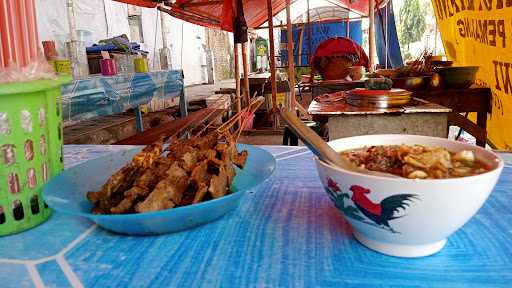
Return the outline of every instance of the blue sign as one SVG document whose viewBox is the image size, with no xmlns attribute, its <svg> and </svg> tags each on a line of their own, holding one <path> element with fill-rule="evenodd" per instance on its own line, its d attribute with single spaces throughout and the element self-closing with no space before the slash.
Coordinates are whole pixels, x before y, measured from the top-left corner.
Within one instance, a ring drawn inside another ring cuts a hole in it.
<svg viewBox="0 0 512 288">
<path fill-rule="evenodd" d="M 294 47 L 295 66 L 309 66 L 309 59 L 320 43 L 330 38 L 339 37 L 346 37 L 350 38 L 360 45 L 362 44 L 362 25 L 361 20 L 349 22 L 348 36 L 347 33 L 346 22 L 319 22 L 310 24 L 311 30 L 311 34 L 307 24 L 297 24 L 293 25 L 292 31 Z M 281 32 L 281 43 L 280 58 L 282 66 L 286 66 L 288 62 L 288 56 L 286 48 L 286 43 L 288 43 L 287 34 L 287 30 L 283 29 Z M 310 33 L 311 35 L 311 42 L 309 38 Z"/>
</svg>

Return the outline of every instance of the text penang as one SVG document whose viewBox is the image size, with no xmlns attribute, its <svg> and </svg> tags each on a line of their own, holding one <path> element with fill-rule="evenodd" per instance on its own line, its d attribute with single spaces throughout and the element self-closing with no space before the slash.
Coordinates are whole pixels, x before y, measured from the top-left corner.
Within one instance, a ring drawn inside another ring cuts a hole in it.
<svg viewBox="0 0 512 288">
<path fill-rule="evenodd" d="M 496 47 L 506 48 L 506 37 L 505 20 L 499 20 L 475 19 L 465 18 L 457 20 L 457 26 L 459 34 L 462 38 L 470 38 L 483 44 L 491 46 Z"/>
</svg>

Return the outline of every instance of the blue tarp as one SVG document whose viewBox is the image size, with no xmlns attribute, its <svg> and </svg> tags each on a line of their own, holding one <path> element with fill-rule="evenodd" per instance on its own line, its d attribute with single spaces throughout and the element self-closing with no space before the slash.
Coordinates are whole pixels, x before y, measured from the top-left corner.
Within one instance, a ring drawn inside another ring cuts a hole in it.
<svg viewBox="0 0 512 288">
<path fill-rule="evenodd" d="M 346 37 L 350 38 L 361 45 L 362 41 L 362 35 L 361 20 L 349 22 L 349 33 L 347 36 L 346 22 L 323 22 L 311 23 L 311 50 L 309 46 L 309 29 L 307 24 L 294 24 L 292 30 L 294 48 L 295 66 L 309 66 L 309 57 L 316 49 L 320 43 L 330 38 L 337 37 Z M 287 46 L 282 44 L 282 50 L 280 50 L 280 57 L 282 66 L 286 66 L 288 62 L 288 57 L 286 47 Z M 284 44 L 288 43 L 287 34 L 287 30 L 281 30 L 281 43 Z M 298 44 L 302 41 L 302 45 Z"/>
<path fill-rule="evenodd" d="M 393 68 L 402 66 L 403 62 L 399 44 L 395 22 L 395 17 L 394 15 L 392 1 L 390 0 L 386 7 L 379 9 L 375 14 L 376 47 L 378 56 L 379 64 L 383 66 L 387 65 L 388 68 Z M 387 56 L 387 63 L 386 60 L 386 35 L 387 37 L 387 43 L 388 47 Z M 387 19 L 387 26 L 385 24 Z M 386 26 L 387 28 L 387 34 L 386 31 Z"/>
<path fill-rule="evenodd" d="M 76 80 L 66 85 L 62 85 L 63 111 L 63 116 L 65 121 L 79 121 L 101 116 L 118 114 L 130 109 L 154 100 L 162 100 L 175 98 L 181 96 L 183 92 L 183 74 L 182 70 L 168 70 L 146 73 L 126 74 L 107 77 L 93 77 L 81 80 Z"/>
</svg>

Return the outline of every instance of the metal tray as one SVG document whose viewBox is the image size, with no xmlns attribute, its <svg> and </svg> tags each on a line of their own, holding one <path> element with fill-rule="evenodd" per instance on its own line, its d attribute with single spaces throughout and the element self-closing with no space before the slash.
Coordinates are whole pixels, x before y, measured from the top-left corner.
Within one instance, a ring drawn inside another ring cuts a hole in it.
<svg viewBox="0 0 512 288">
<path fill-rule="evenodd" d="M 355 94 L 348 91 L 346 94 L 346 99 L 347 103 L 354 106 L 363 107 L 387 108 L 398 107 L 403 107 L 409 105 L 413 100 L 411 92 L 407 92 L 398 94 L 387 94 L 365 95 Z"/>
</svg>

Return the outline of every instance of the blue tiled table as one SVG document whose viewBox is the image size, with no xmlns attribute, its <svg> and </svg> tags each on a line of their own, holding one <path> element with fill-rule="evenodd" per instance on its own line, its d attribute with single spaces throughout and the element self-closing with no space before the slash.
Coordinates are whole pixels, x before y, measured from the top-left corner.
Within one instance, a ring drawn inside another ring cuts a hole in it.
<svg viewBox="0 0 512 288">
<path fill-rule="evenodd" d="M 144 73 L 121 74 L 113 76 L 92 76 L 86 79 L 76 80 L 62 86 L 63 117 L 65 122 L 71 123 L 94 118 L 100 116 L 118 114 L 126 111 L 131 108 L 135 110 L 136 122 L 138 132 L 143 130 L 142 116 L 139 106 L 154 101 L 157 103 L 179 97 L 179 103 L 181 116 L 187 116 L 187 101 L 184 92 L 184 76 L 182 70 L 163 70 Z M 159 110 L 163 107 L 157 107 Z"/>
<path fill-rule="evenodd" d="M 484 206 L 474 218 L 450 238 L 444 249 L 436 255 L 418 259 L 401 259 L 382 255 L 365 248 L 352 237 L 349 226 L 334 207 L 321 187 L 312 160 L 312 154 L 302 147 L 265 146 L 276 157 L 278 167 L 271 180 L 247 194 L 243 199 L 238 209 L 218 221 L 195 229 L 167 235 L 147 237 L 131 237 L 112 234 L 81 218 L 68 217 L 56 212 L 50 220 L 36 228 L 21 234 L 0 238 L 0 287 L 256 287 L 512 287 L 512 211 L 510 207 L 512 196 L 512 158 L 508 154 L 507 166 L 497 186 Z M 126 146 L 66 146 L 64 152 L 67 167 L 117 150 L 131 148 Z"/>
</svg>

